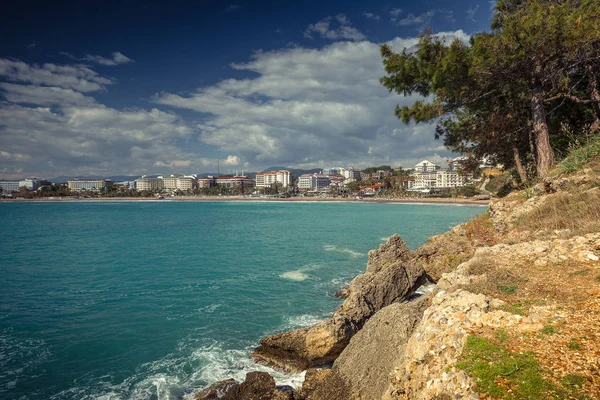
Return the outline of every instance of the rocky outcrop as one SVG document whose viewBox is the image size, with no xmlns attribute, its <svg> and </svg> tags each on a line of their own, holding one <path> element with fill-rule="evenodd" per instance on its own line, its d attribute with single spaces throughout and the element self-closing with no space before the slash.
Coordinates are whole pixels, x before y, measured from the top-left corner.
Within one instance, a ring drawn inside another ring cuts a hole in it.
<svg viewBox="0 0 600 400">
<path fill-rule="evenodd" d="M 488 327 L 497 328 L 510 328 L 517 331 L 530 332 L 538 330 L 544 325 L 524 317 L 500 310 L 504 303 L 481 294 L 476 294 L 461 290 L 453 292 L 440 291 L 433 297 L 431 306 L 425 311 L 421 322 L 407 343 L 403 363 L 399 364 L 392 378 L 392 382 L 382 398 L 387 400 L 404 398 L 413 400 L 424 400 L 448 398 L 475 399 L 480 398 L 473 390 L 475 383 L 466 373 L 455 367 L 465 345 L 468 334 L 476 328 Z"/>
<path fill-rule="evenodd" d="M 300 329 L 267 337 L 261 340 L 260 345 L 253 354 L 253 358 L 258 362 L 280 369 L 298 371 L 318 366 L 334 361 L 348 344 L 350 340 L 377 311 L 393 303 L 408 298 L 424 281 L 424 272 L 420 263 L 416 261 L 404 242 L 398 235 L 394 235 L 378 249 L 370 252 L 366 272 L 356 277 L 350 284 L 348 296 L 344 302 L 334 313 L 332 317 L 309 328 Z"/>
<path fill-rule="evenodd" d="M 232 379 L 221 381 L 212 385 L 196 394 L 196 400 L 270 400 L 295 400 L 294 391 L 286 388 L 280 388 L 276 387 L 274 379 L 267 372 L 251 372 L 246 375 L 245 381 L 239 384 Z"/>
<path fill-rule="evenodd" d="M 405 346 L 429 304 L 429 294 L 408 303 L 395 303 L 377 312 L 353 338 L 335 362 L 332 369 L 328 371 L 325 375 L 317 376 L 316 382 L 312 375 L 307 375 L 303 389 L 304 395 L 307 400 L 361 400 L 380 399 L 387 388 L 391 374 L 394 368 L 403 362 Z"/>
<path fill-rule="evenodd" d="M 458 226 L 443 234 L 431 237 L 427 242 L 415 251 L 416 258 L 422 265 L 426 273 L 429 280 L 436 282 L 441 278 L 442 274 L 453 270 L 461 263 L 469 259 L 474 253 L 476 244 L 470 238 L 464 224 Z"/>
</svg>

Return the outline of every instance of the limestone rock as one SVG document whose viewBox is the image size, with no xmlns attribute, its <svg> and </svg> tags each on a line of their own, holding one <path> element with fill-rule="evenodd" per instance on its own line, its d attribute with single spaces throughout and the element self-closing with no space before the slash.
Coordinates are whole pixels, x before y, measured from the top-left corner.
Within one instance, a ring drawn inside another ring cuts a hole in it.
<svg viewBox="0 0 600 400">
<path fill-rule="evenodd" d="M 252 356 L 258 362 L 285 370 L 297 371 L 322 365 L 335 360 L 349 342 L 352 336 L 361 329 L 365 322 L 380 309 L 410 296 L 424 281 L 424 272 L 422 267 L 413 257 L 403 241 L 398 235 L 394 235 L 378 249 L 370 252 L 367 270 L 364 274 L 358 276 L 350 283 L 350 295 L 334 313 L 332 317 L 309 328 L 300 329 L 263 338 Z"/>
<path fill-rule="evenodd" d="M 405 347 L 416 326 L 420 321 L 424 311 L 429 305 L 429 294 L 408 303 L 395 303 L 378 311 L 352 339 L 349 344 L 334 363 L 331 377 L 325 380 L 324 385 L 338 386 L 336 377 L 347 389 L 345 398 L 349 400 L 361 400 L 380 399 L 388 386 L 390 376 L 395 367 L 403 363 Z M 327 400 L 322 395 L 318 400 Z M 316 390 L 317 394 L 325 390 Z"/>
<path fill-rule="evenodd" d="M 239 386 L 239 384 L 233 379 L 227 379 L 218 382 L 210 386 L 195 394 L 195 400 L 209 400 L 226 399 L 227 394 Z"/>
<path fill-rule="evenodd" d="M 462 262 L 468 260 L 473 254 L 475 250 L 474 243 L 470 240 L 466 231 L 463 225 L 459 225 L 450 231 L 443 234 L 432 237 L 423 245 L 415 251 L 417 259 L 422 265 L 429 279 L 436 282 L 441 278 L 442 274 L 451 271 Z"/>
</svg>

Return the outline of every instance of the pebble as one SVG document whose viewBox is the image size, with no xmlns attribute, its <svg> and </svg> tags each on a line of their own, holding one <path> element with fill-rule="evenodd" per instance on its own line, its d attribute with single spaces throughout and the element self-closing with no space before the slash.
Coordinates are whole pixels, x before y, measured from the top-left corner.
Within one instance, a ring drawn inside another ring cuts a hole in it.
<svg viewBox="0 0 600 400">
<path fill-rule="evenodd" d="M 588 255 L 587 253 L 587 258 L 593 261 L 598 261 L 599 259 L 599 257 L 594 254 L 590 253 Z"/>
</svg>

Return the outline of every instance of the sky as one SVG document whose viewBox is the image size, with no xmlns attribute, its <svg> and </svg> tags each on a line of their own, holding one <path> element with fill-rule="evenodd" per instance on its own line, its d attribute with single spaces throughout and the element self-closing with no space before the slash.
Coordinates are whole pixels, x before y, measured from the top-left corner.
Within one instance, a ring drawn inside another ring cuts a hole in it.
<svg viewBox="0 0 600 400">
<path fill-rule="evenodd" d="M 219 163 L 221 172 L 259 171 L 274 166 L 305 168 L 382 165 L 411 167 L 423 158 L 439 162 L 452 156 L 434 136 L 434 124 L 403 125 L 394 115 L 395 105 L 409 105 L 419 97 L 403 97 L 387 91 L 378 81 L 384 74 L 379 49 L 385 42 L 398 51 L 416 44 L 419 33 L 429 28 L 436 34 L 463 39 L 489 28 L 493 0 L 353 1 L 241 1 L 231 2 L 205 1 L 63 0 L 56 2 L 25 0 L 3 4 L 0 16 L 0 178 L 130 175 L 215 172 Z"/>
</svg>

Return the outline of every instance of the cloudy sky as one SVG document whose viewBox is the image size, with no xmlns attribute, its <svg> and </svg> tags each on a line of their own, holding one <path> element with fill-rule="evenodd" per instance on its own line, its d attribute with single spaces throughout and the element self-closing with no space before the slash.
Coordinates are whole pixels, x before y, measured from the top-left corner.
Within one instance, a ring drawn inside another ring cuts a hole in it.
<svg viewBox="0 0 600 400">
<path fill-rule="evenodd" d="M 431 27 L 434 32 L 467 40 L 470 34 L 488 29 L 492 3 L 488 0 L 354 1 L 253 2 L 179 1 L 67 1 L 28 1 L 4 3 L 0 17 L 0 178 L 51 177 L 60 175 L 97 176 L 213 172 L 219 160 L 221 171 L 257 171 L 274 165 L 305 168 L 354 165 L 360 167 L 381 163 L 409 166 L 423 158 L 441 160 L 452 155 L 433 139 L 433 125 L 404 125 L 392 114 L 396 104 L 409 104 L 416 99 L 388 93 L 377 81 L 384 74 L 378 47 L 385 42 L 397 50 L 414 45 L 421 30 Z"/>
</svg>

